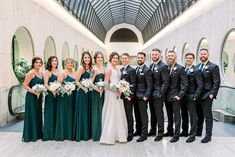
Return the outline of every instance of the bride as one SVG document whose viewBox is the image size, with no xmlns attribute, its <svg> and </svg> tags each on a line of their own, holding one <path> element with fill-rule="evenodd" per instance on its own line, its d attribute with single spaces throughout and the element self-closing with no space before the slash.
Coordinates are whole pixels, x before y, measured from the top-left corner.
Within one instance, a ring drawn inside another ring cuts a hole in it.
<svg viewBox="0 0 235 157">
<path fill-rule="evenodd" d="M 100 140 L 101 143 L 106 144 L 115 144 L 116 141 L 121 142 L 127 142 L 127 124 L 124 106 L 122 99 L 118 98 L 120 95 L 120 93 L 111 91 L 108 87 L 105 91 L 105 97 L 103 109 L 102 114 L 102 132 Z M 119 70 L 116 66 L 117 65 L 119 61 L 119 57 L 118 53 L 114 52 L 113 51 L 110 55 L 109 60 L 111 64 L 110 64 L 105 73 L 105 81 L 110 84 L 115 84 L 119 82 L 120 80 L 121 74 Z"/>
</svg>

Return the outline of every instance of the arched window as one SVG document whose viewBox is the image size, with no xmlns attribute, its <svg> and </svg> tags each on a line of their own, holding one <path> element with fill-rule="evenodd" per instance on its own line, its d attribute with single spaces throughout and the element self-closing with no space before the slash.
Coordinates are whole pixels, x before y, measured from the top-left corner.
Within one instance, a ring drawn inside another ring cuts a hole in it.
<svg viewBox="0 0 235 157">
<path fill-rule="evenodd" d="M 110 42 L 138 42 L 138 40 L 137 35 L 131 30 L 126 28 L 123 28 L 116 30 L 112 35 L 110 39 Z"/>
</svg>

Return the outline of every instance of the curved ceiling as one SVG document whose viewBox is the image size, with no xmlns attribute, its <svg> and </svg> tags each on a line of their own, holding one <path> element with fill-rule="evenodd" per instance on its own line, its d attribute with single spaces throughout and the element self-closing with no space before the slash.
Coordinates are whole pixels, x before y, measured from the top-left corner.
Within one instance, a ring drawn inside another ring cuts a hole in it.
<svg viewBox="0 0 235 157">
<path fill-rule="evenodd" d="M 122 23 L 126 23 L 131 24 L 137 27 L 142 33 L 143 38 L 145 43 L 149 39 L 163 28 L 176 17 L 197 0 L 56 0 L 59 2 L 90 30 L 101 40 L 104 41 L 107 31 L 115 25 Z"/>
</svg>

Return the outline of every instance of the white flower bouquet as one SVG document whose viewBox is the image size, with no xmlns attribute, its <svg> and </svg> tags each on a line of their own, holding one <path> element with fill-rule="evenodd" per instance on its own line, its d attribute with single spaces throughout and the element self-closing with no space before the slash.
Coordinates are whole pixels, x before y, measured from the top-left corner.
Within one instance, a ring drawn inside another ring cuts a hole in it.
<svg viewBox="0 0 235 157">
<path fill-rule="evenodd" d="M 89 91 L 92 91 L 93 90 L 92 86 L 93 84 L 91 79 L 82 79 L 82 81 L 80 83 L 83 87 Z"/>
<path fill-rule="evenodd" d="M 67 81 L 63 82 L 62 87 L 61 85 L 62 89 L 61 87 L 59 91 L 58 90 L 59 94 L 61 94 L 63 98 L 64 94 L 71 95 L 74 90 L 76 89 L 75 82 L 65 82 Z"/>
<path fill-rule="evenodd" d="M 106 82 L 100 79 L 99 81 L 95 83 L 95 85 L 94 89 L 97 88 L 100 90 L 103 90 L 106 86 L 107 85 Z M 100 98 L 102 95 L 102 93 L 100 93 Z"/>
<path fill-rule="evenodd" d="M 124 80 L 120 80 L 117 84 L 110 84 L 110 90 L 114 92 L 118 92 L 122 93 L 126 96 L 131 96 L 129 95 L 133 93 L 131 91 L 130 89 L 131 85 L 129 84 L 130 83 Z M 119 98 L 118 96 L 117 98 Z"/>
<path fill-rule="evenodd" d="M 48 94 L 46 87 L 42 84 L 37 84 L 33 86 L 32 89 L 34 91 L 38 93 L 42 93 L 46 95 Z M 38 97 L 39 99 L 39 96 Z"/>
<path fill-rule="evenodd" d="M 49 88 L 50 90 L 55 92 L 59 94 L 62 89 L 62 84 L 56 81 L 55 82 L 51 82 L 49 86 Z"/>
<path fill-rule="evenodd" d="M 123 93 L 125 96 L 131 96 L 129 95 L 133 93 L 131 91 L 130 88 L 132 85 L 130 85 L 130 83 L 124 80 L 120 80 L 118 84 L 117 83 L 119 92 Z"/>
</svg>

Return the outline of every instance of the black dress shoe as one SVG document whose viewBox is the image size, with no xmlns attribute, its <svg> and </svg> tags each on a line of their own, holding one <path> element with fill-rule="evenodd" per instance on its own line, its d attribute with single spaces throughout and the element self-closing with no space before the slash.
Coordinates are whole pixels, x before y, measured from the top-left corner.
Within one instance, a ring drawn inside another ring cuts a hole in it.
<svg viewBox="0 0 235 157">
<path fill-rule="evenodd" d="M 137 132 L 136 132 L 132 135 L 135 136 L 140 136 L 142 134 Z"/>
<path fill-rule="evenodd" d="M 128 136 L 127 139 L 127 141 L 132 141 L 133 137 L 134 136 Z"/>
<path fill-rule="evenodd" d="M 173 137 L 173 133 L 171 132 L 167 132 L 162 136 L 166 137 L 170 137 L 168 136 Z"/>
<path fill-rule="evenodd" d="M 142 136 L 136 140 L 138 141 L 136 142 L 142 142 L 148 139 L 146 138 L 148 137 L 142 137 Z"/>
<path fill-rule="evenodd" d="M 161 141 L 163 138 L 163 136 L 158 136 L 153 140 L 156 141 Z"/>
<path fill-rule="evenodd" d="M 201 141 L 201 143 L 207 143 L 211 141 L 211 137 L 209 136 L 205 136 Z"/>
<path fill-rule="evenodd" d="M 174 143 L 178 141 L 179 139 L 179 137 L 177 136 L 173 136 L 173 138 L 169 141 L 172 143 Z"/>
<path fill-rule="evenodd" d="M 184 131 L 183 130 L 180 134 L 180 137 L 188 137 L 188 133 Z"/>
<path fill-rule="evenodd" d="M 186 143 L 190 143 L 194 141 L 195 141 L 196 137 L 195 139 L 195 136 L 190 136 L 186 141 Z"/>
<path fill-rule="evenodd" d="M 148 136 L 156 136 L 156 131 L 154 132 L 155 131 L 150 131 L 148 134 Z"/>
</svg>

